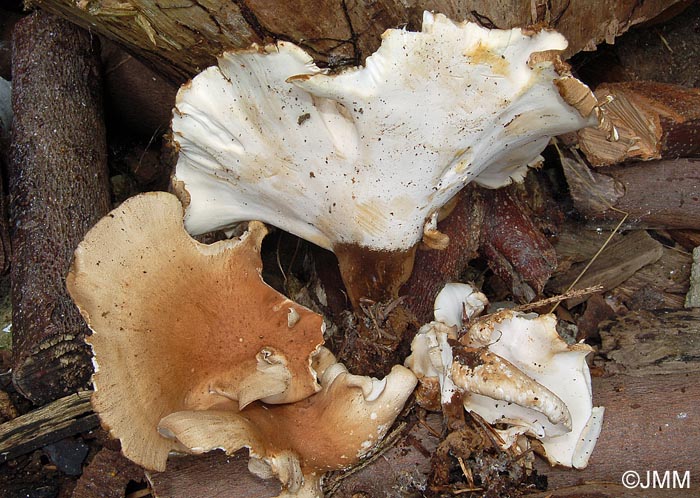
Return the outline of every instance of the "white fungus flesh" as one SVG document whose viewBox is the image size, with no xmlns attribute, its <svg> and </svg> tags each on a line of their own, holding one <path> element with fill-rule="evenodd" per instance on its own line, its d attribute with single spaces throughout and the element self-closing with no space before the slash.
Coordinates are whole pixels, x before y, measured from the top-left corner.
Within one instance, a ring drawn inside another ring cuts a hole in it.
<svg viewBox="0 0 700 498">
<path fill-rule="evenodd" d="M 555 316 L 526 314 L 508 310 L 503 310 L 473 322 L 459 342 L 447 342 L 461 324 L 434 322 L 421 328 L 412 345 L 412 355 L 405 361 L 423 383 L 435 379 L 440 383 L 442 404 L 452 401 L 452 393 L 460 391 L 465 409 L 475 413 L 491 424 L 505 424 L 508 428 L 503 433 L 505 442 L 513 442 L 518 434 L 527 434 L 540 440 L 550 463 L 579 468 L 586 466 L 601 430 L 604 408 L 592 406 L 592 394 L 590 374 L 585 358 L 593 349 L 585 344 L 567 345 L 557 334 Z M 445 316 L 454 318 L 454 311 L 464 308 L 464 303 L 475 291 L 465 286 L 462 295 L 455 291 L 461 287 L 449 286 L 436 299 Z"/>
<path fill-rule="evenodd" d="M 186 228 L 196 234 L 231 226 L 237 222 L 258 218 L 329 249 L 346 244 L 382 251 L 405 251 L 422 238 L 425 223 L 467 183 L 474 181 L 489 187 L 500 187 L 523 177 L 552 137 L 596 123 L 593 113 L 585 117 L 563 100 L 556 85 L 562 66 L 555 55 L 568 45 L 562 35 L 551 31 L 490 30 L 471 23 L 456 24 L 442 15 L 425 12 L 421 32 L 393 29 L 385 31 L 380 49 L 366 60 L 366 65 L 331 75 L 318 68 L 306 52 L 290 43 L 222 54 L 218 66 L 208 68 L 180 90 L 171 125 L 179 155 L 174 182 L 186 204 Z"/>
</svg>

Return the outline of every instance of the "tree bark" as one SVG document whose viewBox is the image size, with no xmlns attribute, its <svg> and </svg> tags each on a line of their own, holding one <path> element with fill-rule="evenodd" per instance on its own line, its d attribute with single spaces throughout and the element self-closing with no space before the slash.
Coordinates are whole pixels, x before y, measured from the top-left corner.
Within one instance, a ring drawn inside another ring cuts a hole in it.
<svg viewBox="0 0 700 498">
<path fill-rule="evenodd" d="M 90 35 L 72 24 L 40 11 L 16 24 L 13 41 L 13 104 L 14 116 L 10 163 L 11 214 L 13 261 L 11 273 L 13 300 L 13 381 L 17 390 L 37 404 L 43 404 L 87 386 L 92 371 L 89 348 L 82 341 L 88 329 L 65 289 L 64 280 L 75 249 L 87 231 L 110 207 L 106 143 L 101 103 L 101 91 L 98 62 Z"/>
<path fill-rule="evenodd" d="M 247 47 L 253 43 L 268 43 L 279 39 L 293 41 L 308 51 L 315 59 L 333 66 L 360 63 L 379 46 L 381 33 L 388 28 L 404 26 L 414 30 L 420 28 L 423 9 L 440 12 L 457 21 L 470 20 L 488 27 L 506 28 L 538 24 L 556 29 L 568 37 L 569 47 L 564 54 L 567 58 L 582 50 L 594 50 L 597 44 L 604 41 L 609 43 L 632 26 L 653 18 L 671 6 L 686 3 L 678 0 L 616 1 L 575 2 L 564 0 L 523 2 L 519 0 L 419 1 L 382 0 L 374 2 L 351 0 L 294 0 L 283 4 L 261 0 L 185 0 L 163 3 L 152 0 L 131 0 L 127 2 L 115 0 L 34 0 L 29 3 L 61 16 L 123 44 L 139 56 L 151 62 L 159 71 L 180 83 L 215 62 L 215 56 L 226 49 Z"/>
</svg>

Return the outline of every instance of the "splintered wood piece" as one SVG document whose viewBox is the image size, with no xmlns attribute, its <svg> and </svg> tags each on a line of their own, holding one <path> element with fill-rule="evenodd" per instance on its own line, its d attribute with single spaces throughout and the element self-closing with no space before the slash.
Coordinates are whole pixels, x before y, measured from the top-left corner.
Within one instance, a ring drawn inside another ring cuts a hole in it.
<svg viewBox="0 0 700 498">
<path fill-rule="evenodd" d="M 608 166 L 630 160 L 645 160 L 697 156 L 700 152 L 700 90 L 652 82 L 627 82 L 604 84 L 596 89 L 595 94 L 599 102 L 609 102 L 604 105 L 606 116 L 616 128 L 619 137 L 617 141 L 609 140 L 605 130 L 592 127 L 585 128 L 579 132 L 579 146 L 592 166 Z"/>
<path fill-rule="evenodd" d="M 662 256 L 659 260 L 642 268 L 629 278 L 616 287 L 612 292 L 612 296 L 619 299 L 631 310 L 676 309 L 683 308 L 688 290 L 692 256 L 688 253 L 666 247 L 662 247 Z"/>
<path fill-rule="evenodd" d="M 93 413 L 90 402 L 91 391 L 84 391 L 67 396 L 5 423 L 0 426 L 0 463 L 10 460 L 16 457 L 75 434 L 93 429 L 100 424 L 97 415 Z"/>
<path fill-rule="evenodd" d="M 601 253 L 574 287 L 576 289 L 582 289 L 602 284 L 604 292 L 612 289 L 626 280 L 643 267 L 658 260 L 663 254 L 663 246 L 644 231 L 634 231 L 612 243 Z M 553 278 L 548 286 L 554 293 L 561 293 L 567 290 L 571 284 L 580 274 L 585 264 L 581 263 L 573 266 L 566 272 Z M 586 296 L 569 299 L 564 303 L 570 308 L 585 301 Z"/>
<path fill-rule="evenodd" d="M 685 308 L 700 308 L 700 247 L 693 248 L 691 274 L 689 280 L 689 287 L 684 304 Z"/>
<path fill-rule="evenodd" d="M 234 1 L 217 0 L 184 4 L 175 8 L 149 0 L 133 0 L 129 2 L 76 2 L 72 0 L 32 0 L 31 5 L 59 15 L 127 46 L 130 51 L 146 59 L 170 77 L 181 82 L 215 62 L 215 57 L 227 48 L 248 48 L 253 42 L 262 43 L 281 39 L 296 42 L 322 62 L 338 65 L 360 63 L 379 46 L 381 33 L 388 28 L 406 24 L 411 29 L 420 28 L 422 12 L 427 4 L 417 5 L 398 0 L 387 0 L 380 2 L 361 2 L 301 0 L 282 6 L 260 0 Z M 563 58 L 567 58 L 582 50 L 594 50 L 599 42 L 613 43 L 616 37 L 635 25 L 653 18 L 681 0 L 647 0 L 643 2 L 566 2 L 555 5 L 549 2 L 526 2 L 518 0 L 495 2 L 477 2 L 467 9 L 449 0 L 440 0 L 429 3 L 430 10 L 443 13 L 456 21 L 469 20 L 487 27 L 509 28 L 533 25 L 556 28 L 569 42 Z"/>
<path fill-rule="evenodd" d="M 36 404 L 43 404 L 87 386 L 92 372 L 89 349 L 82 340 L 88 329 L 65 289 L 64 281 L 75 249 L 89 228 L 109 210 L 110 202 L 105 131 L 101 99 L 100 69 L 91 34 L 65 21 L 43 12 L 35 12 L 16 23 L 13 36 L 13 139 L 10 152 L 9 177 L 12 245 L 13 343 L 13 381 L 17 390 Z"/>
<path fill-rule="evenodd" d="M 557 260 L 558 264 L 556 272 L 558 274 L 565 272 L 573 265 L 577 263 L 586 263 L 598 252 L 610 235 L 610 231 L 605 231 L 589 230 L 581 224 L 569 222 L 563 225 L 559 233 L 554 247 L 557 255 Z"/>
<path fill-rule="evenodd" d="M 591 171 L 583 163 L 572 159 L 564 158 L 562 162 L 565 174 L 576 209 L 585 216 L 590 225 L 607 227 L 614 225 L 622 219 L 624 213 L 629 214 L 624 227 L 670 229 L 700 229 L 700 183 L 696 172 L 700 166 L 700 159 L 684 158 L 653 161 L 622 166 L 611 166 L 603 170 Z"/>
<path fill-rule="evenodd" d="M 601 325 L 600 333 L 602 340 L 601 352 L 611 361 L 606 364 L 606 370 L 638 376 L 653 374 L 700 372 L 700 330 L 697 325 L 700 320 L 700 309 L 650 312 L 648 311 L 634 311 Z"/>
</svg>

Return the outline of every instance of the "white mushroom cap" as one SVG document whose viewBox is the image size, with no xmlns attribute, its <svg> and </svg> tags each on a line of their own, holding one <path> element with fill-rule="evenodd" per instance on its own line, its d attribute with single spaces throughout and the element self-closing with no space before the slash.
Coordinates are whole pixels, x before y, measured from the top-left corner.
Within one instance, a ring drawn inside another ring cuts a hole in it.
<svg viewBox="0 0 700 498">
<path fill-rule="evenodd" d="M 567 46 L 565 38 L 552 31 L 526 33 L 521 29 L 489 30 L 470 23 L 455 24 L 442 15 L 425 14 L 421 33 L 395 29 L 385 31 L 380 49 L 367 59 L 365 67 L 347 70 L 335 75 L 324 75 L 302 49 L 285 42 L 259 49 L 224 53 L 217 66 L 207 69 L 179 91 L 172 124 L 173 137 L 180 150 L 174 181 L 187 203 L 186 226 L 191 233 L 201 233 L 258 218 L 331 250 L 344 243 L 382 251 L 405 251 L 421 239 L 425 223 L 467 183 L 474 180 L 493 188 L 523 177 L 528 165 L 535 163 L 550 137 L 596 123 L 593 115 L 585 117 L 562 99 L 555 83 L 560 67 L 554 54 Z"/>
<path fill-rule="evenodd" d="M 462 283 L 447 283 L 435 298 L 434 305 L 434 314 L 435 320 L 449 326 L 461 327 L 473 317 L 479 316 L 484 310 L 488 304 L 488 300 L 484 294 L 468 284 Z"/>
<path fill-rule="evenodd" d="M 183 208 L 175 196 L 160 191 L 132 197 L 97 223 L 80 244 L 66 282 L 68 290 L 94 333 L 87 340 L 93 348 L 95 364 L 93 406 L 112 435 L 120 439 L 125 456 L 145 467 L 163 471 L 168 454 L 176 445 L 156 432 L 159 419 L 175 411 L 206 408 L 231 399 L 241 407 L 257 399 L 273 402 L 292 402 L 308 397 L 320 389 L 311 361 L 323 343 L 323 317 L 295 303 L 265 284 L 261 276 L 262 264 L 259 252 L 266 230 L 260 222 L 250 222 L 248 230 L 238 239 L 225 240 L 211 245 L 200 244 L 188 235 L 182 224 Z M 292 326 L 288 319 L 290 307 L 299 317 Z"/>
<path fill-rule="evenodd" d="M 414 371 L 423 384 L 439 380 L 442 404 L 450 402 L 455 391 L 463 393 L 464 407 L 492 424 L 502 423 L 510 426 L 506 434 L 507 441 L 513 441 L 517 435 L 527 433 L 540 439 L 550 463 L 582 468 L 586 466 L 601 429 L 603 408 L 593 407 L 590 376 L 585 358 L 593 349 L 585 344 L 567 345 L 556 332 L 556 318 L 552 315 L 525 314 L 509 310 L 504 310 L 473 321 L 466 335 L 460 339 L 460 344 L 447 341 L 461 324 L 461 311 L 470 299 L 479 293 L 466 284 L 451 286 L 439 296 L 436 305 L 449 325 L 439 322 L 431 322 L 420 329 L 412 344 L 412 353 L 405 364 Z M 479 298 L 478 303 L 487 304 Z"/>
<path fill-rule="evenodd" d="M 349 374 L 342 364 L 335 363 L 328 366 L 320 377 L 322 390 L 309 398 L 292 404 L 266 406 L 260 403 L 253 403 L 243 411 L 214 409 L 203 411 L 187 411 L 174 413 L 163 418 L 159 425 L 161 432 L 175 439 L 191 451 L 198 453 L 220 448 L 231 454 L 244 446 L 250 449 L 251 460 L 249 468 L 261 477 L 278 476 L 285 489 L 283 496 L 299 496 L 322 497 L 319 481 L 325 472 L 348 467 L 374 449 L 387 432 L 415 387 L 416 379 L 409 369 L 396 365 L 387 377 L 381 380 Z"/>
<path fill-rule="evenodd" d="M 502 421 L 515 425 L 520 425 L 541 440 L 550 463 L 580 468 L 585 467 L 600 430 L 602 422 L 602 408 L 593 408 L 590 374 L 585 357 L 594 350 L 586 344 L 567 345 L 559 336 L 556 330 L 556 318 L 552 314 L 545 315 L 525 314 L 507 310 L 496 313 L 475 326 L 474 336 L 485 340 L 484 328 L 492 330 L 488 339 L 488 350 L 511 363 L 531 379 L 554 393 L 565 405 L 571 415 L 570 430 L 565 430 L 542 417 L 537 411 L 514 404 L 510 404 L 490 398 L 471 396 L 465 403 L 465 408 L 475 411 L 491 423 Z M 466 335 L 462 342 L 470 340 Z"/>
</svg>

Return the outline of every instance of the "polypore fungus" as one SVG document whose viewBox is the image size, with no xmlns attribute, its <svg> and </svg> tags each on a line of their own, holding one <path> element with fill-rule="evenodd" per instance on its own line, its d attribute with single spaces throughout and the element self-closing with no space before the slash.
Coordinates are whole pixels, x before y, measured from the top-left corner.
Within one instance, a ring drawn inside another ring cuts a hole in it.
<svg viewBox="0 0 700 498">
<path fill-rule="evenodd" d="M 601 429 L 604 408 L 593 407 L 590 375 L 585 358 L 593 349 L 584 344 L 567 345 L 556 332 L 556 318 L 552 315 L 527 314 L 504 310 L 474 321 L 467 326 L 466 333 L 457 341 L 458 328 L 463 324 L 430 323 L 421 328 L 412 345 L 413 354 L 405 362 L 425 385 L 424 391 L 435 392 L 437 381 L 442 404 L 451 403 L 456 392 L 466 410 L 475 412 L 491 424 L 506 424 L 510 429 L 500 432 L 509 445 L 517 435 L 526 433 L 539 439 L 550 463 L 579 468 L 586 466 Z M 452 316 L 464 308 L 464 302 L 475 292 L 469 289 L 462 298 L 450 286 L 446 295 L 438 296 L 443 312 Z"/>
<path fill-rule="evenodd" d="M 185 225 L 194 234 L 227 227 L 242 220 L 260 219 L 336 252 L 352 303 L 363 297 L 378 301 L 393 298 L 412 267 L 413 249 L 426 230 L 431 239 L 446 243 L 434 233 L 437 211 L 471 180 L 495 188 L 523 178 L 528 166 L 537 163 L 550 137 L 597 123 L 595 108 L 569 105 L 573 87 L 596 101 L 587 87 L 571 76 L 556 54 L 568 45 L 563 36 L 551 31 L 489 30 L 472 23 L 455 24 L 443 15 L 425 12 L 421 32 L 392 29 L 385 31 L 380 49 L 366 60 L 366 65 L 332 74 L 318 68 L 307 53 L 289 42 L 222 54 L 218 67 L 209 67 L 179 91 L 171 128 L 179 154 L 174 184 L 187 207 Z M 556 81 L 566 81 L 563 99 Z"/>
<path fill-rule="evenodd" d="M 261 276 L 260 244 L 267 231 L 261 223 L 251 222 L 242 237 L 206 245 L 198 243 L 183 230 L 183 208 L 175 196 L 162 192 L 143 194 L 128 200 L 95 225 L 78 247 L 67 281 L 67 288 L 93 332 L 88 341 L 93 348 L 95 368 L 93 406 L 113 436 L 120 439 L 125 456 L 145 467 L 163 471 L 168 453 L 179 445 L 159 434 L 156 427 L 162 418 L 177 411 L 206 409 L 224 400 L 234 400 L 239 409 L 257 399 L 272 403 L 288 403 L 309 397 L 320 389 L 311 361 L 323 343 L 323 318 L 293 302 L 264 283 Z"/>
<path fill-rule="evenodd" d="M 200 453 L 220 448 L 231 454 L 243 447 L 249 448 L 250 457 L 249 470 L 263 478 L 277 476 L 283 483 L 283 496 L 322 497 L 321 478 L 325 472 L 349 467 L 373 450 L 389 429 L 416 385 L 416 378 L 408 369 L 397 365 L 385 379 L 380 380 L 349 374 L 342 364 L 335 363 L 331 353 L 326 350 L 324 354 L 330 357 L 330 365 L 318 369 L 322 391 L 297 403 L 269 406 L 256 402 L 241 412 L 224 404 L 205 411 L 187 411 L 174 413 L 164 418 L 159 425 L 161 432 L 176 440 L 191 452 Z"/>
</svg>

